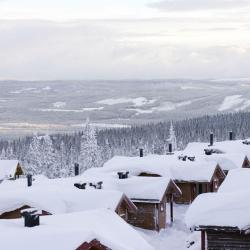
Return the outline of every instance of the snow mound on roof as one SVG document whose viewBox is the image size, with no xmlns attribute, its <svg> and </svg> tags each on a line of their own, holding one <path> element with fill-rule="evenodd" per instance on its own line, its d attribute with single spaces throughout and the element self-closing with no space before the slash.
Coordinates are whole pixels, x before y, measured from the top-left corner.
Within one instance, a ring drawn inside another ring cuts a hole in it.
<svg viewBox="0 0 250 250">
<path fill-rule="evenodd" d="M 64 188 L 60 186 L 57 188 L 54 186 L 33 187 L 29 189 L 26 189 L 14 191 L 0 192 L 0 214 L 17 209 L 25 205 L 49 212 L 49 213 L 54 214 L 67 213 L 71 212 L 82 211 L 100 208 L 106 208 L 115 211 L 123 195 L 124 194 L 118 191 L 109 190 L 80 190 L 74 187 L 70 188 Z"/>
<path fill-rule="evenodd" d="M 223 193 L 228 192 L 236 192 L 234 191 L 240 192 L 248 190 L 250 191 L 250 169 L 241 168 L 241 169 L 230 170 L 226 178 L 222 184 L 219 189 L 219 192 Z"/>
<path fill-rule="evenodd" d="M 250 200 L 246 198 L 250 196 L 250 192 L 249 190 L 245 192 L 225 193 L 208 193 L 199 195 L 194 201 L 189 208 L 186 214 L 185 222 L 188 227 L 193 229 L 200 226 L 209 226 L 232 227 L 237 227 L 240 229 L 244 229 L 250 225 Z"/>
<path fill-rule="evenodd" d="M 99 240 L 104 245 L 114 250 L 136 250 L 140 249 L 147 250 L 153 250 L 153 248 L 130 226 L 126 223 L 113 212 L 108 210 L 94 210 L 85 212 L 50 216 L 44 216 L 40 218 L 41 222 L 41 226 L 30 228 L 23 227 L 23 219 L 13 220 L 1 220 L 0 223 L 1 235 L 0 233 L 1 248 L 5 250 L 21 249 L 32 250 L 57 249 L 64 250 L 75 249 L 85 242 L 89 242 L 95 239 Z"/>
<path fill-rule="evenodd" d="M 2 180 L 8 178 L 13 178 L 15 175 L 16 170 L 18 163 L 18 161 L 16 160 L 0 160 L 0 180 Z"/>
</svg>

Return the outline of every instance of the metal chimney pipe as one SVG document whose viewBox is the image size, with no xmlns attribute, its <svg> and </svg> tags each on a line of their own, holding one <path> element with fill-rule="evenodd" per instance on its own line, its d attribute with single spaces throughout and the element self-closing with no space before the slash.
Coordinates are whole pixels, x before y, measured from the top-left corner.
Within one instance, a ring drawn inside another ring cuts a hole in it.
<svg viewBox="0 0 250 250">
<path fill-rule="evenodd" d="M 140 158 L 141 157 L 145 156 L 143 154 L 143 149 L 139 149 Z"/>
<path fill-rule="evenodd" d="M 32 176 L 33 175 L 29 174 L 27 176 L 27 185 L 28 187 L 32 186 Z"/>
<path fill-rule="evenodd" d="M 213 146 L 214 142 L 214 134 L 212 133 L 210 133 L 210 146 Z"/>
<path fill-rule="evenodd" d="M 75 176 L 78 176 L 79 174 L 79 165 L 80 164 L 76 163 L 75 162 L 74 167 Z"/>
<path fill-rule="evenodd" d="M 170 142 L 169 147 L 169 153 L 172 153 L 173 149 L 172 151 L 172 144 Z"/>
<path fill-rule="evenodd" d="M 231 130 L 229 133 L 229 140 L 232 141 L 233 139 L 233 132 Z"/>
</svg>

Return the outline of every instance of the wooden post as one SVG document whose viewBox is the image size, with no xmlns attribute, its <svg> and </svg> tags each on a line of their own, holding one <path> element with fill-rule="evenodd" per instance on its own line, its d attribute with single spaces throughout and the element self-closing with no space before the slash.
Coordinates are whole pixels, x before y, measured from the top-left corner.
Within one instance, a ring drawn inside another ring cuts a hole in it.
<svg viewBox="0 0 250 250">
<path fill-rule="evenodd" d="M 171 193 L 170 198 L 170 210 L 171 224 L 172 224 L 174 220 L 173 217 L 173 196 Z"/>
<path fill-rule="evenodd" d="M 206 246 L 205 237 L 205 232 L 203 229 L 201 232 L 201 250 L 205 250 L 205 244 Z"/>
</svg>

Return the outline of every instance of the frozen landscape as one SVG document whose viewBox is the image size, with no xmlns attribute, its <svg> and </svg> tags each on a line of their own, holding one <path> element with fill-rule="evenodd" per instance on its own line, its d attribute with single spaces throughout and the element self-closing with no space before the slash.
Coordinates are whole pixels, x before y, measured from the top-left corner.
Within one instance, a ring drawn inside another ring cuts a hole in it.
<svg viewBox="0 0 250 250">
<path fill-rule="evenodd" d="M 0 250 L 250 250 L 250 73 L 250 0 L 39 0 L 0 0 L 0 215 Z"/>
<path fill-rule="evenodd" d="M 173 120 L 227 112 L 244 111 L 250 111 L 250 79 L 220 80 L 181 80 L 117 81 L 49 81 L 37 82 L 1 81 L 0 104 L 0 132 L 2 135 L 11 133 L 17 135 L 30 133 L 35 131 L 56 132 L 74 131 L 81 129 L 87 117 L 90 117 L 91 121 L 95 126 L 103 128 L 116 127 L 125 127 L 130 125 Z"/>
</svg>

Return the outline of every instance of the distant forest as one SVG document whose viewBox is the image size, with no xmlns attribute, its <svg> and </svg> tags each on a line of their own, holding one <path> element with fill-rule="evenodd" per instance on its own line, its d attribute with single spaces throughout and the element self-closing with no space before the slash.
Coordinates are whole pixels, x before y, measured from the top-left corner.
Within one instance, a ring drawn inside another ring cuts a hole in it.
<svg viewBox="0 0 250 250">
<path fill-rule="evenodd" d="M 115 128 L 96 131 L 88 122 L 82 132 L 68 134 L 38 135 L 24 137 L 17 140 L 9 141 L 4 140 L 0 141 L 0 159 L 17 159 L 21 161 L 27 173 L 38 174 L 44 174 L 51 178 L 67 176 L 72 176 L 74 163 L 79 163 L 81 172 L 90 167 L 101 167 L 103 163 L 115 155 L 120 155 L 133 156 L 138 155 L 139 149 L 143 147 L 145 154 L 165 154 L 168 150 L 168 143 L 170 126 L 170 122 L 165 122 L 155 123 L 139 126 L 133 126 L 129 128 Z M 217 141 L 225 140 L 229 138 L 229 131 L 233 131 L 236 139 L 244 139 L 250 137 L 250 112 L 239 112 L 237 113 L 222 114 L 182 120 L 173 122 L 174 130 L 177 141 L 178 149 L 183 149 L 189 142 L 198 141 L 204 142 L 208 140 L 210 132 L 213 132 Z"/>
</svg>

